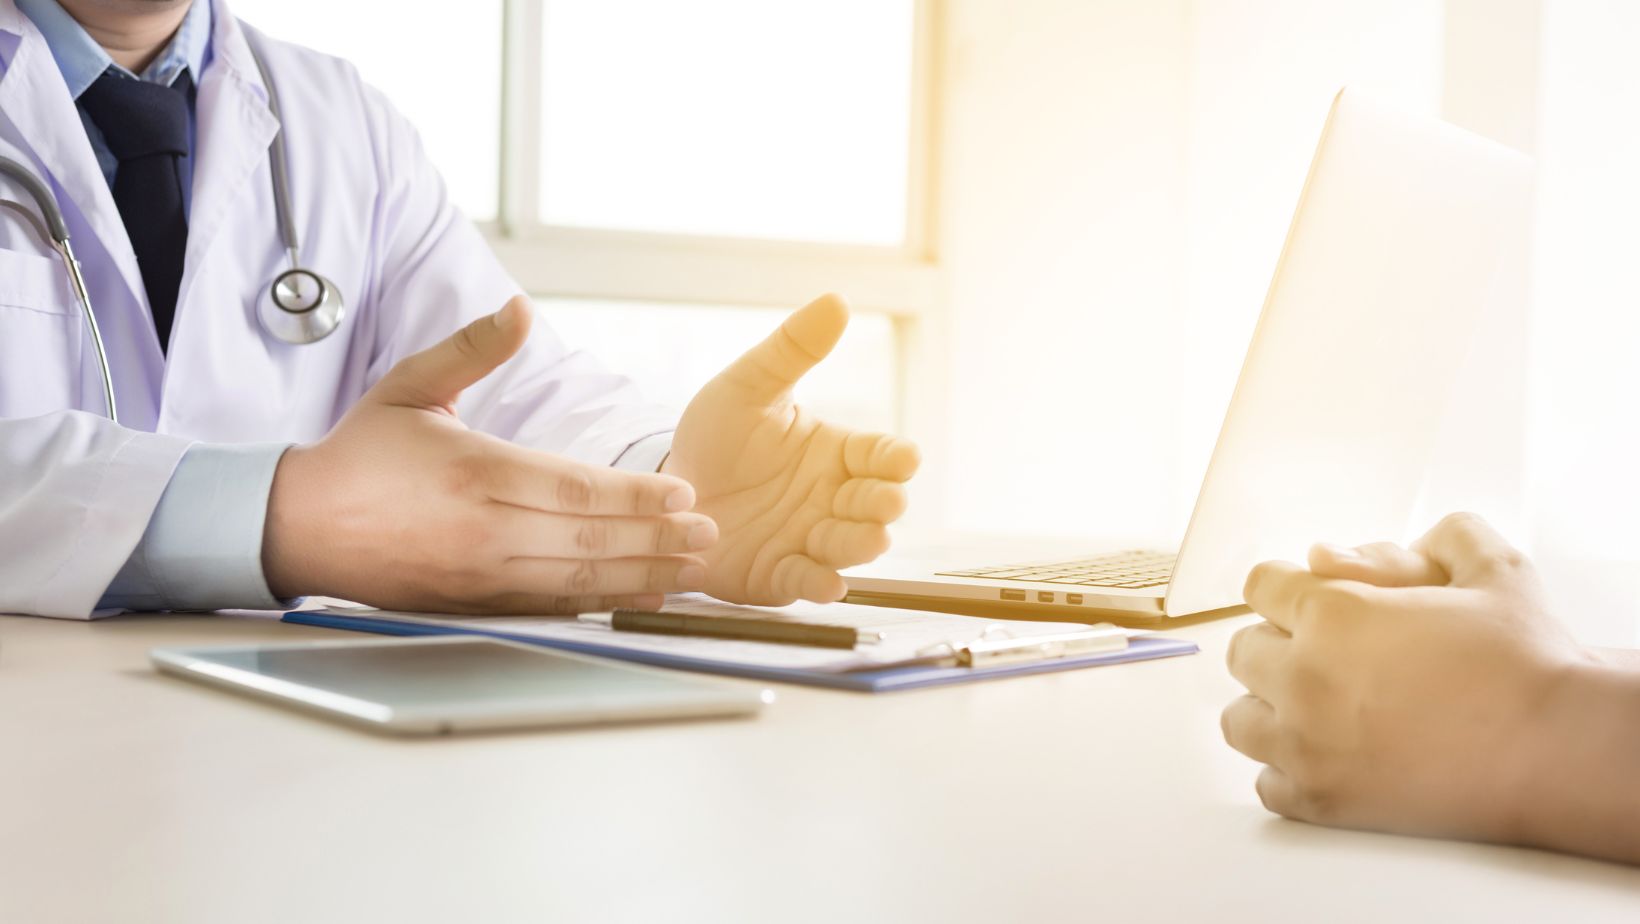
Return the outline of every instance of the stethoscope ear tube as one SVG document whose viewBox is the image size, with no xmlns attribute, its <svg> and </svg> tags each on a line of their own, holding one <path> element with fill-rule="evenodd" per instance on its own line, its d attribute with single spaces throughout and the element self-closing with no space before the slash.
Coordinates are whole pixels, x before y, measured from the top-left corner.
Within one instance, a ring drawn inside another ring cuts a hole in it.
<svg viewBox="0 0 1640 924">
<path fill-rule="evenodd" d="M 10 200 L 0 199 L 0 208 L 5 208 L 15 213 L 30 226 L 41 239 L 54 247 L 58 243 L 49 230 L 46 223 L 32 211 L 29 210 L 20 203 Z"/>
<path fill-rule="evenodd" d="M 105 348 L 81 268 L 70 243 L 68 229 L 54 197 L 44 183 L 23 165 L 9 158 L 0 157 L 0 173 L 21 185 L 33 199 L 40 214 L 38 218 L 21 205 L 9 200 L 0 200 L 0 204 L 22 215 L 30 225 L 60 257 L 66 270 L 93 344 L 105 400 L 105 407 L 108 418 L 115 423 L 119 422 L 116 398 Z"/>
<path fill-rule="evenodd" d="M 66 236 L 57 247 L 67 269 L 78 301 L 81 307 L 95 352 L 103 388 L 107 415 L 112 422 L 119 423 L 116 398 L 103 338 L 97 323 L 80 265 Z"/>
<path fill-rule="evenodd" d="M 22 164 L 12 159 L 0 156 L 0 173 L 14 180 L 28 192 L 35 203 L 44 222 L 43 228 L 32 216 L 14 203 L 3 203 L 28 216 L 34 226 L 50 244 L 59 245 L 67 243 L 69 236 L 66 223 L 54 197 L 47 186 Z"/>
</svg>

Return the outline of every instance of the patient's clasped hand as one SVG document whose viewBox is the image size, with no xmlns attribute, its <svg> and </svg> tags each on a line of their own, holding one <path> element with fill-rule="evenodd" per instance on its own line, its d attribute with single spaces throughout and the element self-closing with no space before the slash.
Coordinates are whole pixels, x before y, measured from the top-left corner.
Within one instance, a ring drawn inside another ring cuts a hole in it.
<svg viewBox="0 0 1640 924">
<path fill-rule="evenodd" d="M 1459 513 L 1442 521 L 1409 550 L 1387 542 L 1351 549 L 1317 545 L 1306 569 L 1283 561 L 1259 565 L 1246 580 L 1246 602 L 1268 621 L 1238 631 L 1227 654 L 1231 673 L 1250 691 L 1223 711 L 1223 734 L 1233 747 L 1265 765 L 1256 786 L 1266 807 L 1287 817 L 1340 826 L 1537 846 L 1640 863 L 1640 672 L 1635 652 L 1588 649 L 1575 642 L 1550 614 L 1533 564 L 1478 517 Z"/>
</svg>

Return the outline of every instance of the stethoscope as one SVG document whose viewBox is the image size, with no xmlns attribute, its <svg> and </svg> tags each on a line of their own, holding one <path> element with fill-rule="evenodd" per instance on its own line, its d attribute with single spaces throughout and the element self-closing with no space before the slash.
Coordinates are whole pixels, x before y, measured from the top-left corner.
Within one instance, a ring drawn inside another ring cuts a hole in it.
<svg viewBox="0 0 1640 924">
<path fill-rule="evenodd" d="M 284 138 L 282 112 L 274 84 L 248 29 L 245 37 L 267 93 L 268 107 L 279 127 L 268 149 L 277 222 L 280 236 L 289 260 L 289 268 L 276 276 L 256 309 L 261 326 L 274 338 L 293 345 L 311 344 L 335 332 L 345 314 L 345 303 L 336 285 L 325 277 L 302 266 L 298 236 L 291 214 L 288 160 Z M 59 256 L 66 269 L 93 343 L 104 392 L 107 416 L 118 423 L 115 393 L 104 343 L 93 310 L 82 270 L 70 243 L 68 230 L 58 203 L 46 184 L 19 162 L 0 156 L 0 174 L 15 180 L 31 196 L 40 214 L 39 218 L 20 203 L 0 197 L 0 206 L 18 213 Z"/>
</svg>

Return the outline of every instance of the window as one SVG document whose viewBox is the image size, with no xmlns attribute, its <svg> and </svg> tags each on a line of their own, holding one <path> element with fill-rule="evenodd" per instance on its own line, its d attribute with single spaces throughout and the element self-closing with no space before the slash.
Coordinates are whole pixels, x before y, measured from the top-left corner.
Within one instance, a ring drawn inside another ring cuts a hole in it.
<svg viewBox="0 0 1640 924">
<path fill-rule="evenodd" d="M 430 156 L 442 173 L 454 202 L 476 221 L 492 221 L 497 214 L 501 133 L 500 42 L 503 0 L 467 0 L 453 16 L 449 4 L 430 0 L 400 0 L 395 6 L 390 26 L 383 23 L 382 8 L 373 3 L 337 3 L 324 0 L 234 0 L 232 11 L 246 22 L 275 37 L 348 59 L 357 66 L 364 80 L 381 89 L 418 129 Z"/>
<path fill-rule="evenodd" d="M 696 307 L 680 310 L 677 306 L 651 303 L 550 299 L 540 302 L 541 314 L 560 335 L 630 375 L 651 400 L 680 409 L 707 380 L 775 329 L 787 312 L 787 308 Z M 895 429 L 895 334 L 893 322 L 884 315 L 856 315 L 833 354 L 801 381 L 795 393 L 807 408 L 828 421 L 871 430 Z"/>
<path fill-rule="evenodd" d="M 762 0 L 546 0 L 542 28 L 540 218 L 548 224 L 736 237 L 898 246 L 904 241 L 911 119 L 913 8 L 912 0 L 830 0 L 826 3 L 772 3 Z"/>
<path fill-rule="evenodd" d="M 858 308 L 910 317 L 932 305 L 935 282 L 926 247 L 929 4 L 915 0 L 704 0 L 683 4 L 661 0 L 512 0 L 505 6 L 505 108 L 501 207 L 493 238 L 503 259 L 529 291 L 550 296 L 726 305 L 798 305 L 827 290 L 841 291 Z"/>
<path fill-rule="evenodd" d="M 700 382 L 789 311 L 827 290 L 848 296 L 857 316 L 839 357 L 805 381 L 804 400 L 860 425 L 895 428 L 900 323 L 933 305 L 936 275 L 926 247 L 929 0 L 476 0 L 462 4 L 417 0 L 396 3 L 387 29 L 377 5 L 298 0 L 235 0 L 235 12 L 269 34 L 349 59 L 417 126 L 457 205 L 482 226 L 502 260 L 565 336 L 639 379 L 659 398 L 683 400 Z M 665 357 L 677 342 L 690 342 L 689 357 Z M 631 337 L 634 329 L 666 335 Z"/>
</svg>

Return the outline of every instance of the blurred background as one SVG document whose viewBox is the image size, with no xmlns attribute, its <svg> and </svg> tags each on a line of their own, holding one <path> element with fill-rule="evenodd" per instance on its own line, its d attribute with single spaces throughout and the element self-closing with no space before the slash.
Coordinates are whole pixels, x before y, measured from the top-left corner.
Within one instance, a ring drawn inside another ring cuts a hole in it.
<svg viewBox="0 0 1640 924">
<path fill-rule="evenodd" d="M 928 460 L 913 493 L 912 525 L 944 531 L 1099 536 L 1174 543 L 1187 519 L 1331 97 L 1345 83 L 1533 153 L 1540 167 L 1534 236 L 1502 306 L 1471 355 L 1418 525 L 1457 505 L 1481 510 L 1541 559 L 1564 615 L 1589 642 L 1640 642 L 1629 601 L 1640 599 L 1640 361 L 1640 4 L 1617 0 L 462 0 L 399 0 L 387 31 L 374 4 L 307 0 L 234 0 L 235 12 L 268 32 L 349 58 L 416 123 L 455 200 L 484 230 L 555 328 L 641 381 L 656 398 L 681 404 L 710 375 L 814 293 L 840 290 L 856 305 L 856 320 L 838 354 L 805 383 L 799 397 L 829 417 L 917 437 Z"/>
</svg>

